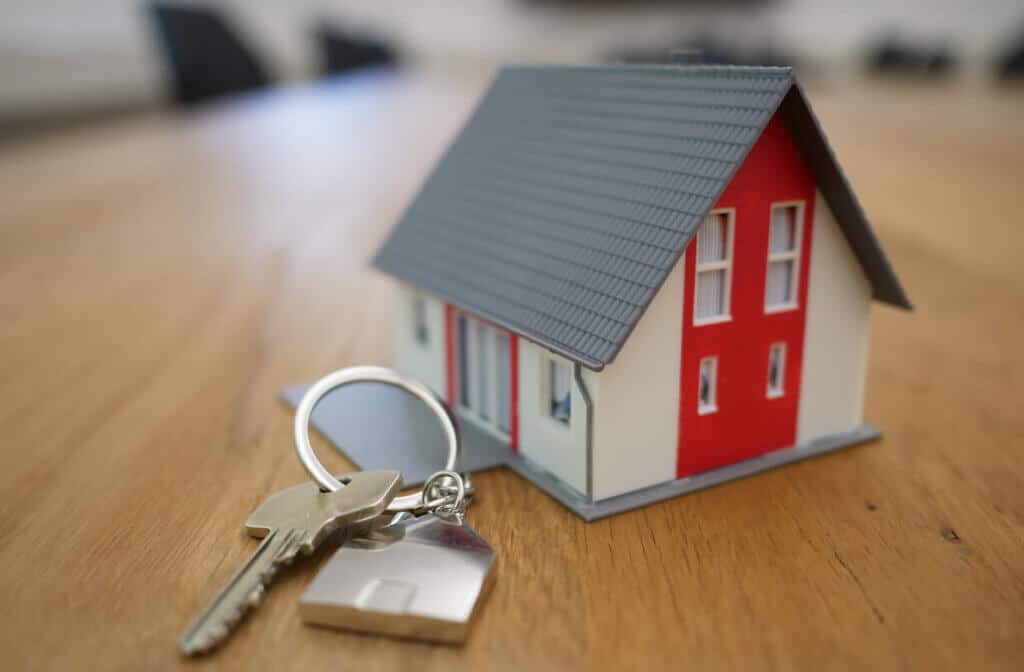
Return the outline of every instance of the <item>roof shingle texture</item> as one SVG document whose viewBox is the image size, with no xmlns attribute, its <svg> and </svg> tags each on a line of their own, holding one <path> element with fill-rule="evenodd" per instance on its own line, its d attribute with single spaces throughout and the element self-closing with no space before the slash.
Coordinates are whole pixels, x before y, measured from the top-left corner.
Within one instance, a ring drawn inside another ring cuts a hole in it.
<svg viewBox="0 0 1024 672">
<path fill-rule="evenodd" d="M 794 82 L 788 68 L 622 66 L 597 68 L 527 67 L 504 69 L 375 258 L 376 267 L 589 367 L 599 369 L 612 360 Z"/>
</svg>

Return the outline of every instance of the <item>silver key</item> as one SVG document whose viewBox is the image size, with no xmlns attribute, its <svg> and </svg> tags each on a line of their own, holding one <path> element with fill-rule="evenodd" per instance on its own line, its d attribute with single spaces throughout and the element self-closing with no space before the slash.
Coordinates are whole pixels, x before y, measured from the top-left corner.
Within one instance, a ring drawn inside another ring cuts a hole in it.
<svg viewBox="0 0 1024 672">
<path fill-rule="evenodd" d="M 335 492 L 323 492 L 312 482 L 294 486 L 276 493 L 267 499 L 247 520 L 246 528 L 251 536 L 264 538 L 255 552 L 189 627 L 180 640 L 180 648 L 187 656 L 208 651 L 223 641 L 247 610 L 258 603 L 267 585 L 282 565 L 291 563 L 300 551 L 308 556 L 333 531 L 342 527 L 367 521 L 382 513 L 401 488 L 402 476 L 396 471 L 356 472 L 340 479 L 346 486 Z"/>
</svg>

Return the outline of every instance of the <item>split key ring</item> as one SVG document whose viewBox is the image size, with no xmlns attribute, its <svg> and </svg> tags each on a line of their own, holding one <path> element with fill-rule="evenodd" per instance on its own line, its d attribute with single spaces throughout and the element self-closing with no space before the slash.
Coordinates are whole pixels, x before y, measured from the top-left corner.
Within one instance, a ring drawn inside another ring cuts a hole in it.
<svg viewBox="0 0 1024 672">
<path fill-rule="evenodd" d="M 462 442 L 453 413 L 432 391 L 420 383 L 402 377 L 390 369 L 372 366 L 358 366 L 339 370 L 325 376 L 312 385 L 303 396 L 296 410 L 294 425 L 294 440 L 299 459 L 310 477 L 322 490 L 332 492 L 345 486 L 322 465 L 314 453 L 309 434 L 309 425 L 312 413 L 318 402 L 331 391 L 346 385 L 359 382 L 377 382 L 396 387 L 412 395 L 425 404 L 434 414 L 441 424 L 448 446 L 448 455 L 443 471 L 462 472 Z M 449 502 L 455 493 L 452 488 L 441 484 L 438 479 L 432 476 L 420 492 L 396 497 L 386 509 L 391 512 L 432 510 Z M 466 496 L 472 494 L 473 490 L 468 474 L 463 474 L 462 478 Z"/>
</svg>

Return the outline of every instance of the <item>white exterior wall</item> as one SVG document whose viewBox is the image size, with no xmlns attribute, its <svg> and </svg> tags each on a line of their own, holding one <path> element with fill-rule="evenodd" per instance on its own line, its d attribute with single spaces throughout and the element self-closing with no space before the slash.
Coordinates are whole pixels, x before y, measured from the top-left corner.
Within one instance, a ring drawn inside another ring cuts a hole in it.
<svg viewBox="0 0 1024 672">
<path fill-rule="evenodd" d="M 571 362 L 525 339 L 519 338 L 519 454 L 535 465 L 550 473 L 580 493 L 586 493 L 587 450 L 586 405 L 574 377 L 571 395 L 571 417 L 568 425 L 550 417 L 548 407 L 549 401 L 547 392 L 548 360 L 553 359 L 573 368 Z M 593 395 L 596 389 L 594 372 L 584 369 L 583 376 L 588 393 Z"/>
<path fill-rule="evenodd" d="M 615 360 L 597 375 L 597 389 L 592 392 L 595 402 L 593 448 L 593 499 L 599 500 L 675 479 L 676 474 L 680 403 L 679 398 L 679 380 L 681 360 L 684 261 L 681 257 Z"/>
<path fill-rule="evenodd" d="M 863 400 L 865 384 L 869 330 L 869 311 L 871 299 L 871 285 L 819 191 L 816 196 L 803 364 L 797 434 L 798 444 L 823 436 L 850 430 L 862 424 Z"/>
<path fill-rule="evenodd" d="M 397 368 L 400 373 L 423 383 L 443 398 L 445 393 L 445 346 L 444 303 L 432 295 L 419 292 L 404 284 L 399 284 L 399 304 L 397 326 Z M 413 301 L 415 296 L 421 296 L 425 301 L 428 332 L 428 341 L 426 345 L 419 343 L 415 337 Z"/>
</svg>

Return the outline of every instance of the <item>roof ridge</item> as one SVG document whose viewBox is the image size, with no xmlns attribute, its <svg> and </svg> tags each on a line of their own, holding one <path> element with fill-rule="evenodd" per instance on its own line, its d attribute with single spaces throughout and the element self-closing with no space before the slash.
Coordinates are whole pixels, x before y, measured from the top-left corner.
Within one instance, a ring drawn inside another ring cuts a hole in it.
<svg viewBox="0 0 1024 672">
<path fill-rule="evenodd" d="M 597 64 L 560 64 L 528 63 L 505 65 L 499 68 L 499 72 L 512 71 L 578 71 L 631 73 L 640 71 L 721 74 L 755 74 L 774 76 L 782 78 L 793 77 L 793 66 L 773 66 L 702 63 L 666 63 L 619 63 Z"/>
</svg>

